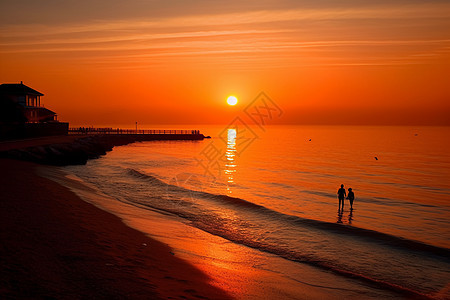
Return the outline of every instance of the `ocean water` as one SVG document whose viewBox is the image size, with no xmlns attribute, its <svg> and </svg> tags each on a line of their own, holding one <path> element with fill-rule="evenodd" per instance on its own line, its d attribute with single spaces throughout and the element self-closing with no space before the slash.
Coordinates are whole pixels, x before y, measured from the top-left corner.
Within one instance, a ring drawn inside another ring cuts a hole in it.
<svg viewBox="0 0 450 300">
<path fill-rule="evenodd" d="M 450 298 L 450 154 L 450 128 L 440 127 L 268 126 L 264 127 L 232 126 L 196 126 L 205 134 L 213 137 L 202 141 L 158 141 L 137 143 L 118 147 L 100 159 L 92 160 L 85 166 L 69 166 L 64 169 L 119 202 L 130 204 L 143 211 L 149 210 L 174 217 L 185 225 L 224 239 L 234 244 L 252 248 L 265 255 L 282 259 L 292 267 L 307 265 L 362 284 L 397 292 L 401 295 L 438 298 Z M 341 184 L 353 189 L 356 197 L 352 211 L 347 199 L 343 211 L 338 211 L 337 190 Z"/>
</svg>

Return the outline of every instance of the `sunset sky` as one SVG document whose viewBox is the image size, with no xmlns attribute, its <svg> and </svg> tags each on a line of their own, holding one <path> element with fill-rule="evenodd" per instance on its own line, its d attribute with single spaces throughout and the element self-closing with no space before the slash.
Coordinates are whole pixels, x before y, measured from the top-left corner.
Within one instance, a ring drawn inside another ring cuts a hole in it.
<svg viewBox="0 0 450 300">
<path fill-rule="evenodd" d="M 21 82 L 45 94 L 42 100 L 45 106 L 57 112 L 61 121 L 68 121 L 74 126 L 133 126 L 137 120 L 140 124 L 198 124 L 227 123 L 242 110 L 263 90 L 285 112 L 278 122 L 289 124 L 419 124 L 450 125 L 450 1 L 351 1 L 320 0 L 312 1 L 234 1 L 219 1 L 73 0 L 0 0 L 0 84 Z M 235 106 L 226 106 L 226 97 L 233 94 L 241 101 Z"/>
</svg>

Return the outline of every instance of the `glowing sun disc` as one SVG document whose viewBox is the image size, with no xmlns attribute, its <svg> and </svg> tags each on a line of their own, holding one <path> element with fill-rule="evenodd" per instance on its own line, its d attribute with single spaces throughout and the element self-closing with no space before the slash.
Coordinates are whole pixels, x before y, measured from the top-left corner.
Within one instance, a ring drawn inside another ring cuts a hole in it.
<svg viewBox="0 0 450 300">
<path fill-rule="evenodd" d="M 237 104 L 238 100 L 235 96 L 229 96 L 227 99 L 227 104 L 233 106 Z"/>
</svg>

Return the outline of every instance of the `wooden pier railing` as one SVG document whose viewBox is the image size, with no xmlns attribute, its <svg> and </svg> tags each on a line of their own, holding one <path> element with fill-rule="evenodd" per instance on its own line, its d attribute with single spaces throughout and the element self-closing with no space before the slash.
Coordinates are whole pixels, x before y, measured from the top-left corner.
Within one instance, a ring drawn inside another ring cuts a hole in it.
<svg viewBox="0 0 450 300">
<path fill-rule="evenodd" d="M 160 134 L 169 135 L 173 134 L 182 135 L 200 135 L 200 130 L 152 130 L 142 129 L 142 130 L 111 128 L 103 128 L 81 127 L 77 127 L 75 128 L 69 128 L 68 133 L 71 134 L 104 134 L 125 135 L 130 134 L 137 135 L 135 134 L 142 135 L 162 135 Z"/>
</svg>

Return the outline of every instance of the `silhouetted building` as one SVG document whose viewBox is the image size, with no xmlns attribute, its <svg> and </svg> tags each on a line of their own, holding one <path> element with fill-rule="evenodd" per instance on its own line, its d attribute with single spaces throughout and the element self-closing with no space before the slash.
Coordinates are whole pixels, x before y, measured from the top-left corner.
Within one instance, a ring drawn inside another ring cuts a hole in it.
<svg viewBox="0 0 450 300">
<path fill-rule="evenodd" d="M 17 84 L 0 84 L 0 140 L 53 135 L 64 135 L 68 133 L 68 123 L 58 122 L 56 113 L 40 105 L 43 94 L 21 83 Z"/>
<path fill-rule="evenodd" d="M 57 114 L 54 112 L 46 108 L 41 106 L 41 96 L 45 95 L 25 85 L 21 82 L 20 84 L 4 84 L 0 85 L 0 101 L 2 101 L 2 107 L 10 107 L 10 109 L 17 108 L 15 109 L 21 111 L 26 122 L 30 123 L 49 122 L 57 121 Z"/>
</svg>

